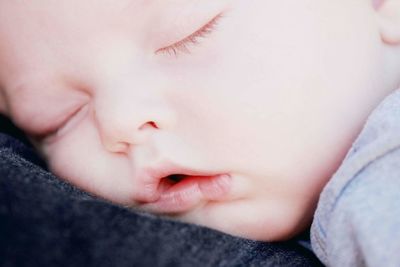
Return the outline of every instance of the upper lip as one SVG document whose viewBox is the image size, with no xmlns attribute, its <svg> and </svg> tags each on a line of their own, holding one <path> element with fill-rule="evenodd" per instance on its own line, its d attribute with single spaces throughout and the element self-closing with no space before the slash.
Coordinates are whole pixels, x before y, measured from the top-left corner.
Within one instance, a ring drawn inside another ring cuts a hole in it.
<svg viewBox="0 0 400 267">
<path fill-rule="evenodd" d="M 156 165 L 145 167 L 141 169 L 136 178 L 140 180 L 140 188 L 136 189 L 139 191 L 140 197 L 136 197 L 142 202 L 154 202 L 158 200 L 164 191 L 161 185 L 163 178 L 173 175 L 200 176 L 213 176 L 221 174 L 216 172 L 209 172 L 186 167 L 177 164 L 166 160 Z M 143 188 L 147 188 L 147 190 L 142 190 Z"/>
</svg>

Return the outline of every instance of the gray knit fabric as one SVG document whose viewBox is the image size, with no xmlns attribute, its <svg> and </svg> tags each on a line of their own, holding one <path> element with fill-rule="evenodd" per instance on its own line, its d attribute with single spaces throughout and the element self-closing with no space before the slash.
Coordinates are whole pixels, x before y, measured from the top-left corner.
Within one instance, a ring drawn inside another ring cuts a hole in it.
<svg viewBox="0 0 400 267">
<path fill-rule="evenodd" d="M 361 133 L 353 144 L 340 167 L 325 187 L 321 195 L 311 230 L 311 241 L 313 250 L 322 261 L 328 266 L 338 266 L 342 267 L 351 266 L 400 266 L 400 89 L 385 98 L 369 117 Z"/>
</svg>

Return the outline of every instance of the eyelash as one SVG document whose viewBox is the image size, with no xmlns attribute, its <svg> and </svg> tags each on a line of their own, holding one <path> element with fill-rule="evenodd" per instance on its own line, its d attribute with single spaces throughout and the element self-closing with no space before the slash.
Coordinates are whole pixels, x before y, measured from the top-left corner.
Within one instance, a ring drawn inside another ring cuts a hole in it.
<svg viewBox="0 0 400 267">
<path fill-rule="evenodd" d="M 187 37 L 169 46 L 159 49 L 155 52 L 156 54 L 163 53 L 165 54 L 179 56 L 177 55 L 181 52 L 185 53 L 190 54 L 190 51 L 188 47 L 190 44 L 194 45 L 198 45 L 199 43 L 199 38 L 204 38 L 206 37 L 214 31 L 219 21 L 223 16 L 222 13 L 221 13 L 216 16 L 209 22 L 198 30 L 193 33 Z"/>
</svg>

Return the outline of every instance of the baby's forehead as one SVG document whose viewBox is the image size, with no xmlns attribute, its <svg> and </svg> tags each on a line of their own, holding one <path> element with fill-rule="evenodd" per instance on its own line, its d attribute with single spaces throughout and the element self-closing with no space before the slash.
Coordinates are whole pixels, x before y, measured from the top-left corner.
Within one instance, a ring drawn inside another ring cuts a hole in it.
<svg viewBox="0 0 400 267">
<path fill-rule="evenodd" d="M 141 12 L 152 9 L 161 9 L 169 7 L 183 8 L 187 5 L 199 7 L 205 7 L 221 2 L 228 2 L 224 0 L 215 1 L 211 0 L 120 0 L 116 1 L 108 0 L 88 0 L 84 1 L 74 0 L 61 0 L 57 1 L 53 0 L 40 0 L 33 2 L 13 1 L 8 0 L 0 2 L 1 10 L 13 9 L 26 10 L 25 16 L 33 14 L 37 12 L 44 12 L 58 10 L 66 12 L 76 11 L 77 12 L 84 11 L 89 14 L 97 11 L 101 9 L 106 9 L 110 14 L 114 11 L 122 12 L 128 10 L 132 11 L 137 10 Z"/>
</svg>

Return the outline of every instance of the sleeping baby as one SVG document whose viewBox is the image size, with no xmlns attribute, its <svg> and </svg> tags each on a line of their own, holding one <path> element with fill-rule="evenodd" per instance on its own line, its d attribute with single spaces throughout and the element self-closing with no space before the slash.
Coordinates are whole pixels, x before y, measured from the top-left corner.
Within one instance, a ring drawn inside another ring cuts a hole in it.
<svg viewBox="0 0 400 267">
<path fill-rule="evenodd" d="M 257 240 L 273 241 L 289 239 L 310 226 L 322 191 L 341 165 L 372 111 L 400 85 L 400 0 L 283 0 L 279 1 L 257 0 L 123 0 L 119 1 L 103 0 L 48 0 L 22 1 L 2 0 L 0 6 L 0 112 L 11 118 L 15 124 L 23 130 L 46 161 L 51 171 L 63 179 L 88 192 L 117 204 L 170 217 L 180 221 L 206 226 L 229 234 Z M 341 257 L 323 256 L 317 247 L 316 253 L 329 266 Z M 343 254 L 349 254 L 352 248 L 342 245 Z M 328 231 L 327 239 L 334 237 Z"/>
</svg>

